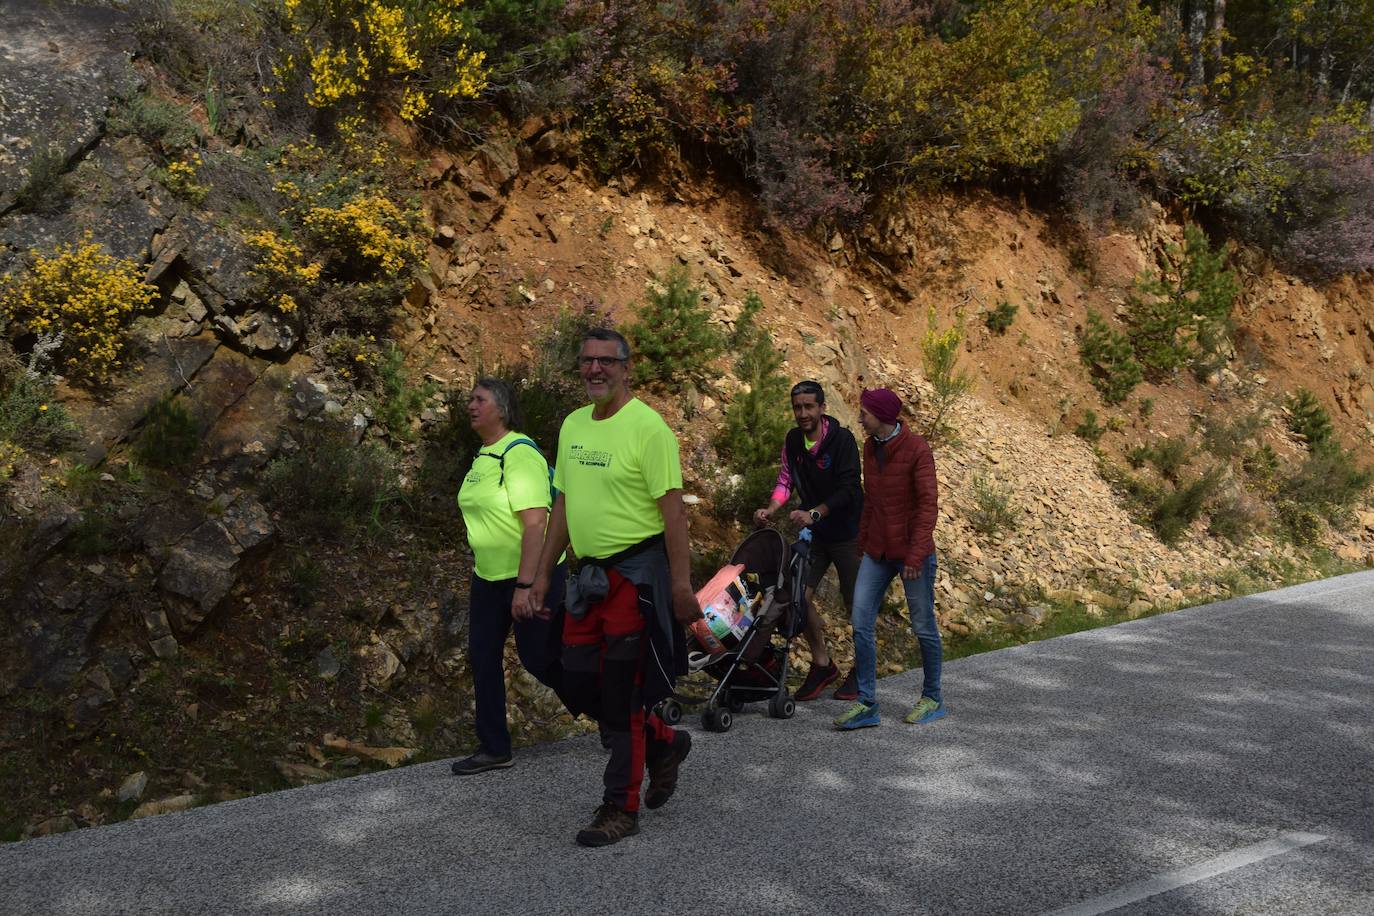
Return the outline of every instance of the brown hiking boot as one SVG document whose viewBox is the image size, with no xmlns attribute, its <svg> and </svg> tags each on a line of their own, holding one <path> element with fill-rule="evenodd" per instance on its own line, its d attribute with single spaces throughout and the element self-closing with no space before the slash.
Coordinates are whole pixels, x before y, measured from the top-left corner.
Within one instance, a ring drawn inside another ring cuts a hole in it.
<svg viewBox="0 0 1374 916">
<path fill-rule="evenodd" d="M 576 842 L 581 845 L 591 847 L 598 847 L 610 845 L 639 832 L 637 813 L 627 812 L 611 804 L 603 803 L 598 808 L 590 825 L 579 832 L 576 837 Z"/>
<path fill-rule="evenodd" d="M 677 731 L 671 750 L 663 758 L 649 766 L 649 781 L 644 800 L 645 807 L 652 810 L 663 806 L 673 795 L 678 779 L 680 765 L 687 757 L 690 752 L 692 743 L 690 734 L 685 731 Z"/>
</svg>

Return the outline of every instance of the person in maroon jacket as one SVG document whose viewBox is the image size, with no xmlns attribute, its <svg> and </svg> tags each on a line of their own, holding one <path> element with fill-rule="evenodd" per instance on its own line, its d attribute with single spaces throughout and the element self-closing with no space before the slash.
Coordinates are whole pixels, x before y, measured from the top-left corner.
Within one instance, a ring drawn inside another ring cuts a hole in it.
<svg viewBox="0 0 1374 916">
<path fill-rule="evenodd" d="M 934 582 L 937 568 L 933 532 L 937 517 L 937 478 L 931 449 L 926 439 L 904 427 L 899 420 L 902 402 L 889 388 L 864 389 L 860 401 L 859 421 L 868 435 L 863 448 L 864 496 L 859 535 L 860 565 L 855 588 L 852 616 L 859 697 L 833 724 L 843 731 L 880 724 L 876 688 L 876 649 L 874 628 L 881 601 L 893 578 L 901 576 L 909 609 L 912 629 L 922 650 L 924 682 L 920 699 L 903 721 L 912 724 L 925 724 L 946 716 L 941 690 L 942 644 L 934 613 Z"/>
</svg>

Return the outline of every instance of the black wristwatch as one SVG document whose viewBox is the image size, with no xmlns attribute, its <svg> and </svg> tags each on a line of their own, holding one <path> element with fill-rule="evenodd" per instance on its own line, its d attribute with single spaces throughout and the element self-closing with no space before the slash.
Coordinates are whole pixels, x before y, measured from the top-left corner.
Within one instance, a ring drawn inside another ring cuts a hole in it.
<svg viewBox="0 0 1374 916">
<path fill-rule="evenodd" d="M 517 581 L 514 586 L 516 590 L 526 589 L 531 589 L 533 584 L 534 583 L 528 583 Z"/>
<path fill-rule="evenodd" d="M 809 515 L 813 523 L 819 522 L 822 518 L 822 516 L 818 509 L 812 508 L 814 509 L 809 510 Z"/>
</svg>

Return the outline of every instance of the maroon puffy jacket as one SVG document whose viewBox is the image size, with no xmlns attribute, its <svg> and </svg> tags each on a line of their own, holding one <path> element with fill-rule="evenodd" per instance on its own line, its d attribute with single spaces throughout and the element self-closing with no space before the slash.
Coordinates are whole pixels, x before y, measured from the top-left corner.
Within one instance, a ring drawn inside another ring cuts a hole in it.
<svg viewBox="0 0 1374 916">
<path fill-rule="evenodd" d="M 895 437 L 879 447 L 872 437 L 866 439 L 863 446 L 864 502 L 860 521 L 859 548 L 861 552 L 876 559 L 902 562 L 905 566 L 919 567 L 935 549 L 933 533 L 938 513 L 936 471 L 931 448 L 925 438 L 903 426 Z M 879 448 L 883 457 L 879 462 Z"/>
</svg>

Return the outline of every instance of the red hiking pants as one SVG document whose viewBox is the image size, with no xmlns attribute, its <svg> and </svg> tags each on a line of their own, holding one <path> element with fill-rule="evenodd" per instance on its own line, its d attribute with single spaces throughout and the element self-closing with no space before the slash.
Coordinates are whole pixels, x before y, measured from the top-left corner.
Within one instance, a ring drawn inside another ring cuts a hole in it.
<svg viewBox="0 0 1374 916">
<path fill-rule="evenodd" d="M 654 612 L 651 589 L 641 589 L 614 570 L 607 570 L 610 588 L 606 598 L 592 606 L 580 620 L 567 615 L 563 624 L 564 685 L 573 713 L 586 713 L 598 723 L 602 743 L 611 753 L 604 774 L 604 801 L 628 812 L 638 812 L 646 764 L 672 752 L 675 731 L 656 715 L 643 709 L 642 694 L 648 639 L 646 619 Z"/>
</svg>

